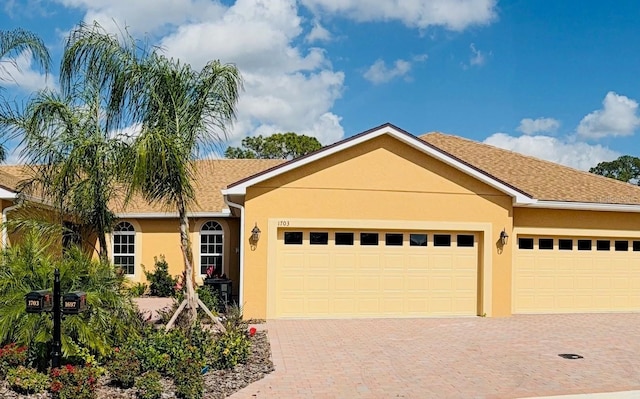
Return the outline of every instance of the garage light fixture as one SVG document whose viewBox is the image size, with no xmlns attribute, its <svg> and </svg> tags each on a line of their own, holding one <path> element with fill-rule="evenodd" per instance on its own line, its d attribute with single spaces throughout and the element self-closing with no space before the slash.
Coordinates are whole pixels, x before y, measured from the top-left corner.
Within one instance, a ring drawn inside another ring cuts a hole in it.
<svg viewBox="0 0 640 399">
<path fill-rule="evenodd" d="M 509 236 L 506 232 L 506 229 L 503 229 L 500 233 L 500 242 L 502 245 L 506 245 L 508 241 Z"/>
<path fill-rule="evenodd" d="M 257 243 L 260 237 L 261 231 L 258 227 L 256 222 L 254 227 L 251 231 L 251 241 L 255 243 Z"/>
</svg>

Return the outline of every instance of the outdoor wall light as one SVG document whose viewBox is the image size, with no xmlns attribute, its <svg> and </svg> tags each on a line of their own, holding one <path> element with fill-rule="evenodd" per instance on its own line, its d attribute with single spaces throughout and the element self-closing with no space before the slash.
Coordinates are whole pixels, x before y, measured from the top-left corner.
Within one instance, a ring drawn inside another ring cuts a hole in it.
<svg viewBox="0 0 640 399">
<path fill-rule="evenodd" d="M 260 237 L 261 231 L 258 227 L 256 222 L 254 227 L 251 231 L 251 241 L 255 243 L 257 243 Z"/>
<path fill-rule="evenodd" d="M 506 232 L 506 229 L 503 229 L 500 233 L 500 242 L 502 245 L 506 245 L 508 241 L 509 236 Z"/>
</svg>

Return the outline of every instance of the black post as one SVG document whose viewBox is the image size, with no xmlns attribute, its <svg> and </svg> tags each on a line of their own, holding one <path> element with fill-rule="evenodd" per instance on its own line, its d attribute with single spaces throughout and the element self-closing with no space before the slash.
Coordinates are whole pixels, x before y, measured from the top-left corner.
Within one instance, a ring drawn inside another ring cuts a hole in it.
<svg viewBox="0 0 640 399">
<path fill-rule="evenodd" d="M 61 357 L 61 309 L 60 302 L 61 304 L 60 275 L 59 271 L 56 267 L 54 275 L 53 300 L 53 337 L 51 357 L 52 357 L 52 368 L 60 367 Z"/>
</svg>

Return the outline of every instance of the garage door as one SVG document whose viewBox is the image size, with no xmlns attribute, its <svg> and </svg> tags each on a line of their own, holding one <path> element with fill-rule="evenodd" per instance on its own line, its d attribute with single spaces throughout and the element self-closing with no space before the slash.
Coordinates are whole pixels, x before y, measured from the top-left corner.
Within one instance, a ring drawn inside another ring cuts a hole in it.
<svg viewBox="0 0 640 399">
<path fill-rule="evenodd" d="M 613 311 L 640 311 L 640 242 L 625 238 L 585 237 L 559 237 L 519 236 L 516 245 L 514 276 L 514 313 L 567 313 Z"/>
<path fill-rule="evenodd" d="M 407 231 L 310 230 L 278 230 L 278 240 L 274 292 L 270 293 L 276 318 L 295 317 L 327 318 L 356 317 L 401 317 L 443 315 L 477 315 L 478 236 L 472 233 Z"/>
</svg>

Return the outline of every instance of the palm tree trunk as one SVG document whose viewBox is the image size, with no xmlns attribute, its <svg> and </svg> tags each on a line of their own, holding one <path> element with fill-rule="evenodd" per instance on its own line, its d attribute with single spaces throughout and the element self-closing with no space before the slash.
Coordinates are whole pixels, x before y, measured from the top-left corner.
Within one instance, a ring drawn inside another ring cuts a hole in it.
<svg viewBox="0 0 640 399">
<path fill-rule="evenodd" d="M 178 204 L 180 225 L 180 233 L 181 245 L 184 256 L 184 269 L 185 273 L 184 278 L 184 282 L 186 289 L 186 297 L 187 303 L 189 324 L 194 325 L 197 318 L 197 302 L 194 284 L 194 276 L 192 262 L 192 254 L 191 245 L 189 237 L 189 221 L 186 212 L 184 201 L 180 200 Z"/>
<path fill-rule="evenodd" d="M 99 251 L 99 259 L 103 262 L 108 262 L 108 254 L 107 243 L 105 234 L 101 231 L 102 232 L 98 232 L 98 238 L 100 250 Z"/>
</svg>

